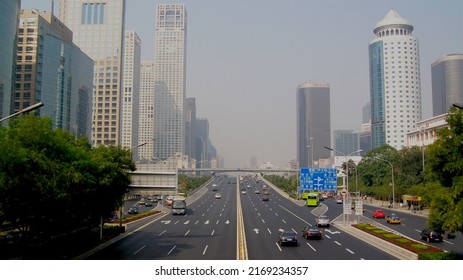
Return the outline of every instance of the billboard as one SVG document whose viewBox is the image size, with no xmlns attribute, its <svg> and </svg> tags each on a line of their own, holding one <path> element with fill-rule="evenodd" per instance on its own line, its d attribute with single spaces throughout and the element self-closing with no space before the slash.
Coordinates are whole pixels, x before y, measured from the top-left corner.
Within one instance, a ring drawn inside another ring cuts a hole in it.
<svg viewBox="0 0 463 280">
<path fill-rule="evenodd" d="M 300 193 L 305 190 L 314 191 L 337 191 L 337 183 L 336 168 L 300 168 L 300 185 L 298 191 Z"/>
</svg>

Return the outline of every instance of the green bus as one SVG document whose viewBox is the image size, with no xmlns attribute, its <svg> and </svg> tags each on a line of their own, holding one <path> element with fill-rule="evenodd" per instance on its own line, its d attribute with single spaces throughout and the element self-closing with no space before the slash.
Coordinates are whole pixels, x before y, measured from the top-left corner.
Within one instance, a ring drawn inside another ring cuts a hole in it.
<svg viewBox="0 0 463 280">
<path fill-rule="evenodd" d="M 307 197 L 306 202 L 307 206 L 313 207 L 317 207 L 319 202 L 319 193 L 317 192 L 309 192 L 307 195 Z"/>
</svg>

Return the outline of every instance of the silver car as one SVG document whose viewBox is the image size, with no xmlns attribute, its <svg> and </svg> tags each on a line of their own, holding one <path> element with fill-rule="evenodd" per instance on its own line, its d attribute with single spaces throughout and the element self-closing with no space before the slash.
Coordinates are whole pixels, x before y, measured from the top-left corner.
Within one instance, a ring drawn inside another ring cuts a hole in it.
<svg viewBox="0 0 463 280">
<path fill-rule="evenodd" d="M 330 220 L 328 216 L 324 215 L 320 215 L 316 220 L 316 225 L 319 227 L 330 227 Z"/>
</svg>

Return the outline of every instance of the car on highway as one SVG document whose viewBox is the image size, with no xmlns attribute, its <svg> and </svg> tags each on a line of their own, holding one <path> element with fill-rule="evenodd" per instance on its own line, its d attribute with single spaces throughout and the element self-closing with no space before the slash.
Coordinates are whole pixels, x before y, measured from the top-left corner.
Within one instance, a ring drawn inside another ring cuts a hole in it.
<svg viewBox="0 0 463 280">
<path fill-rule="evenodd" d="M 426 240 L 428 242 L 432 242 L 430 241 L 437 242 L 443 242 L 443 233 L 433 230 L 426 228 L 421 231 L 420 236 L 422 240 Z"/>
<path fill-rule="evenodd" d="M 390 213 L 392 214 L 389 214 L 386 218 L 387 223 L 394 224 L 400 224 L 401 222 L 401 220 L 399 216 L 395 213 Z"/>
<path fill-rule="evenodd" d="M 129 214 L 137 214 L 138 212 L 138 207 L 134 206 L 133 206 L 129 208 L 128 211 Z"/>
<path fill-rule="evenodd" d="M 322 231 L 317 227 L 313 226 L 306 226 L 302 231 L 302 236 L 307 239 L 322 239 L 322 235 L 323 235 Z"/>
<path fill-rule="evenodd" d="M 247 192 L 246 190 L 242 190 L 241 193 L 242 194 L 244 195 L 248 193 Z"/>
<path fill-rule="evenodd" d="M 260 194 L 260 191 L 259 190 L 255 190 L 254 194 L 255 193 L 256 194 Z"/>
<path fill-rule="evenodd" d="M 262 188 L 262 190 L 267 190 L 269 188 L 265 185 L 263 185 Z"/>
<path fill-rule="evenodd" d="M 328 216 L 324 215 L 321 215 L 316 218 L 316 223 L 317 227 L 330 227 L 330 220 Z"/>
<path fill-rule="evenodd" d="M 269 201 L 269 198 L 267 196 L 263 196 L 262 200 L 265 201 Z"/>
<path fill-rule="evenodd" d="M 337 205 L 338 204 L 342 204 L 343 202 L 343 201 L 342 197 L 337 197 L 336 200 Z"/>
<path fill-rule="evenodd" d="M 216 193 L 215 196 L 216 199 L 221 199 L 222 197 L 220 193 Z"/>
<path fill-rule="evenodd" d="M 265 190 L 263 194 L 265 195 L 269 195 L 270 194 L 268 190 L 266 190 L 266 192 Z"/>
<path fill-rule="evenodd" d="M 384 211 L 382 210 L 374 210 L 372 213 L 372 217 L 376 219 L 381 218 L 385 218 L 385 216 L 386 216 Z"/>
<path fill-rule="evenodd" d="M 165 198 L 165 202 L 167 206 L 172 206 L 173 200 L 174 197 L 170 195 Z"/>
<path fill-rule="evenodd" d="M 153 203 L 149 200 L 148 199 L 145 203 L 145 207 L 149 207 L 153 206 Z"/>
<path fill-rule="evenodd" d="M 292 245 L 297 246 L 298 242 L 297 241 L 297 237 L 296 233 L 291 230 L 279 230 L 278 235 L 278 244 L 281 245 Z"/>
</svg>

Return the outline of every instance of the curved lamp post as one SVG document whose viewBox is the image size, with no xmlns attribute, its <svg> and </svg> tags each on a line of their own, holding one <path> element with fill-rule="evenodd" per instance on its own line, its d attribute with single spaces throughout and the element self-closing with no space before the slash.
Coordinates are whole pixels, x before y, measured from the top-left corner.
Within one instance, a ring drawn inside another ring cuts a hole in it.
<svg viewBox="0 0 463 280">
<path fill-rule="evenodd" d="M 392 200 L 393 200 L 392 204 L 392 208 L 394 208 L 395 200 L 395 194 L 394 177 L 394 172 L 393 165 L 390 161 L 383 159 L 379 157 L 373 157 L 376 159 L 383 161 L 387 163 L 391 166 L 392 185 Z"/>
<path fill-rule="evenodd" d="M 349 161 L 348 157 L 354 154 L 358 153 L 362 151 L 362 149 L 360 149 L 356 151 L 349 153 L 350 154 L 345 154 L 330 147 L 324 146 L 324 148 L 329 150 L 331 151 L 335 151 L 333 152 L 341 154 L 345 157 L 346 167 L 346 185 L 347 193 L 348 197 L 350 195 L 349 192 Z"/>
<path fill-rule="evenodd" d="M 1 122 L 8 119 L 24 113 L 29 112 L 43 106 L 44 104 L 43 102 L 39 102 L 35 104 L 25 108 L 15 113 L 1 119 L 0 122 Z"/>
</svg>

